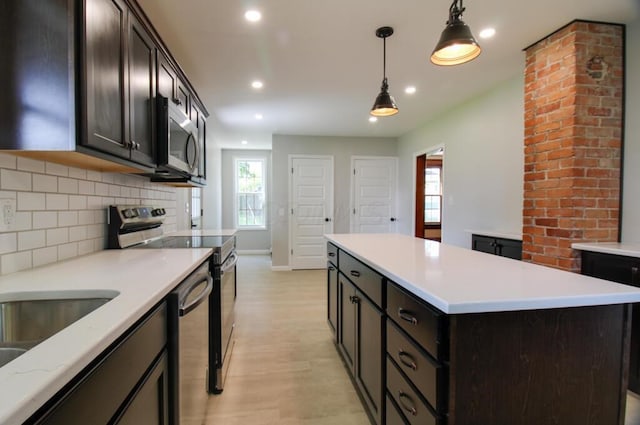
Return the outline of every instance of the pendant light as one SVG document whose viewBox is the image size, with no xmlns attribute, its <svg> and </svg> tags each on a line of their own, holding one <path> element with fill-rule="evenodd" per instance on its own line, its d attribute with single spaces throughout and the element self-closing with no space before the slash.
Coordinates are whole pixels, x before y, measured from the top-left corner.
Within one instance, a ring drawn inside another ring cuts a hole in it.
<svg viewBox="0 0 640 425">
<path fill-rule="evenodd" d="M 463 0 L 454 0 L 449 9 L 449 18 L 438 42 L 431 56 L 431 60 L 434 64 L 446 66 L 462 64 L 472 60 L 481 54 L 481 48 L 473 36 L 470 29 L 462 20 L 462 13 L 466 10 L 463 6 Z"/>
<path fill-rule="evenodd" d="M 376 30 L 376 36 L 383 39 L 383 78 L 380 92 L 376 98 L 373 106 L 370 112 L 371 115 L 378 117 L 390 116 L 398 113 L 398 108 L 393 98 L 388 91 L 388 84 L 386 76 L 386 38 L 393 34 L 393 27 L 384 26 L 386 27 L 381 27 Z"/>
</svg>

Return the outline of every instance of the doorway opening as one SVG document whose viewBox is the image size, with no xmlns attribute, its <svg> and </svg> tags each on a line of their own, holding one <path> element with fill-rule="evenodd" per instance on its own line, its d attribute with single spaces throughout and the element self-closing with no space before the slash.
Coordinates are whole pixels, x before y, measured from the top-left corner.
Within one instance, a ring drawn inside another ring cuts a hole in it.
<svg viewBox="0 0 640 425">
<path fill-rule="evenodd" d="M 444 148 L 441 147 L 434 151 L 417 156 L 416 160 L 415 229 L 415 236 L 421 238 L 438 241 L 442 241 L 442 219 L 443 179 L 443 168 Z"/>
</svg>

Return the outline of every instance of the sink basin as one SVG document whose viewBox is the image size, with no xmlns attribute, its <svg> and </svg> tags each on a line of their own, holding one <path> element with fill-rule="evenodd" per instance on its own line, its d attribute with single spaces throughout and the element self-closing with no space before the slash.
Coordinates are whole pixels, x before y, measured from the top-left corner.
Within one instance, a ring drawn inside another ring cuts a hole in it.
<svg viewBox="0 0 640 425">
<path fill-rule="evenodd" d="M 4 295 L 0 301 L 0 367 L 7 363 L 41 342 L 95 310 L 115 297 L 118 293 L 114 291 L 72 292 L 60 291 L 54 292 L 30 294 L 28 293 Z"/>
</svg>

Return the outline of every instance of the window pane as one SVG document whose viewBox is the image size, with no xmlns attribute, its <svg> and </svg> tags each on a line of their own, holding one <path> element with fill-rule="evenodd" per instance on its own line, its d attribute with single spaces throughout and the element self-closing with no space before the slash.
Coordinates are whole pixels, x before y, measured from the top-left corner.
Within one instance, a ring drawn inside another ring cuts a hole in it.
<svg viewBox="0 0 640 425">
<path fill-rule="evenodd" d="M 237 170 L 237 197 L 238 201 L 237 205 L 238 209 L 237 214 L 237 218 L 238 226 L 265 226 L 264 199 L 265 175 L 264 160 L 240 160 L 236 162 Z"/>
<path fill-rule="evenodd" d="M 425 204 L 424 219 L 425 223 L 439 223 L 441 219 L 440 218 L 441 213 L 440 210 L 441 196 L 437 196 L 427 195 L 425 198 Z"/>
<path fill-rule="evenodd" d="M 425 195 L 441 195 L 441 169 L 438 167 L 429 167 L 425 169 Z"/>
</svg>

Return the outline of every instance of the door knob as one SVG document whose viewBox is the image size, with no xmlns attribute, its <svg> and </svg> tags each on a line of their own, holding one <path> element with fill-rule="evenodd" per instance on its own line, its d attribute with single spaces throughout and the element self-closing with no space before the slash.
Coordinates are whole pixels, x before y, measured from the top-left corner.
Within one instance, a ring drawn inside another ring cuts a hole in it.
<svg viewBox="0 0 640 425">
<path fill-rule="evenodd" d="M 324 221 L 327 222 L 331 222 L 331 218 L 325 218 Z"/>
<path fill-rule="evenodd" d="M 395 217 L 391 217 L 390 220 L 391 222 L 395 222 L 396 220 L 396 218 Z"/>
</svg>

